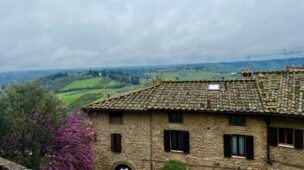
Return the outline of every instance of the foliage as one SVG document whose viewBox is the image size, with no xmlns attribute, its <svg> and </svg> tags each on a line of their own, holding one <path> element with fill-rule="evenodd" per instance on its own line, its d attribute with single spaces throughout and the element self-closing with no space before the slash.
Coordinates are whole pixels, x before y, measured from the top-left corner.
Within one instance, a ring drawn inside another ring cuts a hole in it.
<svg viewBox="0 0 304 170">
<path fill-rule="evenodd" d="M 71 170 L 74 169 L 90 170 L 93 169 L 93 155 L 91 149 L 91 144 L 94 139 L 93 129 L 90 125 L 86 123 L 86 117 L 82 115 L 76 114 L 75 113 L 68 115 L 65 120 L 64 118 L 61 122 L 51 143 L 46 147 L 47 155 L 44 162 L 41 167 L 42 170 L 63 169 Z"/>
<path fill-rule="evenodd" d="M 170 161 L 166 161 L 164 164 L 159 170 L 186 170 L 186 167 L 183 162 L 176 160 L 168 160 Z"/>
<path fill-rule="evenodd" d="M 0 148 L 0 155 L 7 158 L 24 165 L 30 168 L 37 169 L 39 168 L 40 160 L 44 153 L 43 149 L 50 139 L 61 117 L 64 110 L 62 103 L 53 93 L 35 82 L 29 82 L 21 84 L 9 84 L 0 95 L 0 121 L 1 125 L 0 132 L 0 139 L 1 143 Z"/>
</svg>

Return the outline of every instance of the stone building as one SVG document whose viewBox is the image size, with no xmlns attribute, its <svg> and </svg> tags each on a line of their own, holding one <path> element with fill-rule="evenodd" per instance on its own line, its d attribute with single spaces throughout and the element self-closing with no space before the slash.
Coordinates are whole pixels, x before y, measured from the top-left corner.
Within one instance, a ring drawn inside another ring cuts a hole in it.
<svg viewBox="0 0 304 170">
<path fill-rule="evenodd" d="M 298 69 L 290 69 L 282 71 L 262 72 L 254 73 L 251 79 L 235 80 L 185 81 L 165 81 L 147 88 L 140 89 L 116 96 L 100 102 L 89 104 L 82 109 L 89 114 L 95 126 L 96 134 L 96 141 L 94 145 L 96 169 L 114 170 L 119 169 L 145 170 L 156 169 L 162 165 L 164 161 L 172 159 L 180 160 L 193 170 L 216 169 L 304 169 L 303 131 L 304 127 L 304 70 Z"/>
</svg>

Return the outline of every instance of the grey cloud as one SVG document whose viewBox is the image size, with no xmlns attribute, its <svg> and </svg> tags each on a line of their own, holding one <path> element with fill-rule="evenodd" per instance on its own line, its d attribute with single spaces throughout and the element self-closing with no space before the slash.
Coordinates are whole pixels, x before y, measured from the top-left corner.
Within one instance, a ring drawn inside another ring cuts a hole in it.
<svg viewBox="0 0 304 170">
<path fill-rule="evenodd" d="M 155 60 L 159 60 L 164 64 L 227 61 L 233 61 L 247 55 L 274 51 L 283 48 L 304 47 L 304 1 L 300 0 L 281 1 L 277 0 L 214 0 L 210 1 L 204 0 L 170 0 L 166 1 L 160 0 L 151 1 L 137 0 L 128 1 L 124 0 L 113 1 L 107 0 L 12 0 L 9 1 L 0 0 L 0 71 L 45 69 L 54 68 L 67 68 L 136 65 L 154 64 Z"/>
</svg>

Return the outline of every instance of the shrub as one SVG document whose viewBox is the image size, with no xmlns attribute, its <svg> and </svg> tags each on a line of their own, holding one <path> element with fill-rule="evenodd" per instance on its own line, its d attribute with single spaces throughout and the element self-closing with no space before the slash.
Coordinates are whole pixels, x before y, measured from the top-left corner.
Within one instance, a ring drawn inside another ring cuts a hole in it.
<svg viewBox="0 0 304 170">
<path fill-rule="evenodd" d="M 41 170 L 49 170 L 60 169 L 79 170 L 77 169 L 86 170 L 93 170 L 93 154 L 91 148 L 91 143 L 93 142 L 94 138 L 93 128 L 86 121 L 86 116 L 74 113 L 69 115 L 64 119 L 61 122 L 58 128 L 52 141 L 46 148 L 47 153 L 41 166 Z"/>
<path fill-rule="evenodd" d="M 186 167 L 183 162 L 176 160 L 168 160 L 170 161 L 166 161 L 164 164 L 159 170 L 186 170 Z"/>
</svg>

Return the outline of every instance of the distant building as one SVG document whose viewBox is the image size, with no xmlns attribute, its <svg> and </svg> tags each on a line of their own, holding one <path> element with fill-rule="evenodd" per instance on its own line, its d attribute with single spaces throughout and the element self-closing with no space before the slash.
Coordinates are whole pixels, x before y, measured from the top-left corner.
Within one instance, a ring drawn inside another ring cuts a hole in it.
<svg viewBox="0 0 304 170">
<path fill-rule="evenodd" d="M 95 125 L 97 137 L 94 147 L 95 153 L 95 169 L 136 169 L 156 169 L 161 166 L 164 161 L 171 159 L 177 159 L 182 161 L 193 170 L 212 169 L 304 169 L 303 131 L 304 127 L 304 69 L 289 69 L 283 71 L 257 72 L 250 74 L 251 79 L 239 80 L 182 81 L 164 81 L 150 87 L 129 92 L 100 102 L 89 104 L 83 108 L 90 116 Z"/>
</svg>

